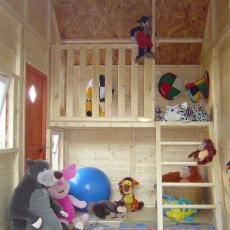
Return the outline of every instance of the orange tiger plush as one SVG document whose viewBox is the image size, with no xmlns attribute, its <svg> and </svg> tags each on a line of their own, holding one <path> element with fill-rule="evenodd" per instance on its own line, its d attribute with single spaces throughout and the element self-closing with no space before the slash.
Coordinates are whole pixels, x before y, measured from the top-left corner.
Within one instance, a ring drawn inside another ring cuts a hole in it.
<svg viewBox="0 0 230 230">
<path fill-rule="evenodd" d="M 139 202 L 135 197 L 134 192 L 133 194 L 134 187 L 139 185 L 139 182 L 138 182 L 134 179 L 130 177 L 125 177 L 118 183 L 119 187 L 119 190 L 122 196 L 121 200 L 117 202 L 124 205 L 128 210 L 133 212 L 137 210 L 142 208 L 144 205 L 145 204 L 141 201 Z"/>
</svg>

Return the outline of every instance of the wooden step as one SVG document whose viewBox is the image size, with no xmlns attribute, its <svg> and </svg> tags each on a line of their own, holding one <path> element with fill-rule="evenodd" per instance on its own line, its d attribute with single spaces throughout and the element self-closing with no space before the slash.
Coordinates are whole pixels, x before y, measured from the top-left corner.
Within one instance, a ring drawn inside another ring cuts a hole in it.
<svg viewBox="0 0 230 230">
<path fill-rule="evenodd" d="M 203 165 L 197 165 L 197 162 L 191 161 L 193 162 L 161 162 L 161 165 L 164 166 L 199 166 L 206 167 L 214 165 L 212 164 L 214 163 L 210 163 Z"/>
<path fill-rule="evenodd" d="M 163 182 L 162 185 L 162 187 L 213 187 L 214 185 L 214 183 L 206 182 L 190 183 L 185 183 L 169 182 Z"/>
<path fill-rule="evenodd" d="M 203 209 L 215 209 L 216 207 L 216 205 L 214 204 L 201 204 L 197 205 L 199 204 L 184 205 L 176 205 L 164 204 L 162 205 L 163 209 L 170 208 L 188 208 Z"/>
</svg>

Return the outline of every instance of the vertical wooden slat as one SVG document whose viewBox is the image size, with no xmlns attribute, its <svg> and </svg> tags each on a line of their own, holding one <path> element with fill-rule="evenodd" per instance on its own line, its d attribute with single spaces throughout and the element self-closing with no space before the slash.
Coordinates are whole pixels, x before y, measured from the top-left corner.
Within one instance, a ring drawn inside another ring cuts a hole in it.
<svg viewBox="0 0 230 230">
<path fill-rule="evenodd" d="M 131 58 L 131 117 L 133 118 L 137 118 L 138 116 L 138 65 L 139 64 L 135 63 L 135 59 L 137 55 L 137 50 L 136 48 L 132 48 L 131 53 L 132 51 Z"/>
<path fill-rule="evenodd" d="M 152 77 L 154 76 L 153 69 L 154 62 L 152 59 L 146 58 L 145 57 L 144 66 L 144 117 L 148 118 L 153 117 L 153 113 L 154 113 L 152 106 L 153 96 L 153 90 L 152 86 L 154 78 Z"/>
<path fill-rule="evenodd" d="M 57 47 L 53 48 L 52 49 L 52 60 L 51 79 L 51 85 L 52 83 L 51 91 L 51 95 L 50 93 L 51 99 L 51 103 L 50 107 L 51 113 L 51 119 L 60 117 L 60 108 L 61 104 L 60 91 L 60 87 L 61 63 L 61 49 Z"/>
<path fill-rule="evenodd" d="M 118 61 L 118 117 L 123 118 L 121 117 L 125 117 L 125 48 L 119 48 Z"/>
<path fill-rule="evenodd" d="M 112 115 L 112 48 L 106 48 L 106 52 L 105 67 L 105 102 L 105 117 L 111 117 Z"/>
<path fill-rule="evenodd" d="M 97 48 L 93 48 L 93 75 L 92 92 L 92 117 L 98 117 L 99 115 L 99 49 Z"/>
<path fill-rule="evenodd" d="M 67 65 L 66 88 L 66 116 L 68 117 L 72 117 L 73 115 L 73 76 L 74 58 L 74 49 L 72 48 L 68 48 L 67 53 Z"/>
<path fill-rule="evenodd" d="M 157 212 L 158 228 L 159 230 L 163 230 L 163 217 L 162 198 L 162 173 L 161 154 L 161 127 L 159 122 L 156 122 L 156 167 L 157 185 Z"/>
<path fill-rule="evenodd" d="M 85 93 L 86 85 L 84 84 L 84 80 L 87 74 L 87 68 L 86 55 L 86 51 L 87 51 L 85 47 L 81 47 L 83 48 L 80 48 L 80 63 L 79 61 L 80 67 L 80 72 L 79 79 L 77 79 L 77 85 L 79 85 L 79 116 L 81 117 L 85 117 L 86 115 L 86 97 Z"/>
</svg>

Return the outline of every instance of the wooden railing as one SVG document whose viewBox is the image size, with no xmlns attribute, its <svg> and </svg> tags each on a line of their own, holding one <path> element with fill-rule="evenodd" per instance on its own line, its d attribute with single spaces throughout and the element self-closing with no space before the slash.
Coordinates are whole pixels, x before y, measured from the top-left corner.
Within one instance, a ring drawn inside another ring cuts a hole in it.
<svg viewBox="0 0 230 230">
<path fill-rule="evenodd" d="M 142 64 L 135 63 L 135 58 L 137 55 L 137 44 L 66 44 L 64 45 L 57 45 L 52 47 L 51 63 L 50 100 L 50 117 L 51 125 L 64 126 L 69 126 L 67 122 L 78 122 L 78 124 L 85 121 L 116 122 L 153 122 L 154 116 L 155 61 L 151 59 L 145 58 Z M 93 79 L 92 90 L 92 117 L 86 117 L 86 87 L 89 79 Z M 99 103 L 99 74 L 105 75 L 105 102 L 102 104 Z M 99 117 L 99 105 L 105 110 L 105 117 Z M 112 89 L 114 89 L 114 93 L 112 95 Z"/>
</svg>

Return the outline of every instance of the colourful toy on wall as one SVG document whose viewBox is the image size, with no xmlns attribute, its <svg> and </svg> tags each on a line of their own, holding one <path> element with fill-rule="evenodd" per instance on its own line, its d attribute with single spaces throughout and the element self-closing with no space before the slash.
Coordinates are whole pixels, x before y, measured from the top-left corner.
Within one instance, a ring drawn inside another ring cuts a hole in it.
<svg viewBox="0 0 230 230">
<path fill-rule="evenodd" d="M 198 147 L 196 151 L 192 152 L 188 157 L 190 158 L 192 157 L 196 160 L 198 165 L 205 164 L 212 162 L 213 158 L 216 154 L 216 150 L 213 143 L 211 139 L 205 139 Z"/>
<path fill-rule="evenodd" d="M 66 167 L 61 171 L 63 175 L 63 176 L 58 182 L 56 185 L 48 187 L 48 191 L 50 195 L 63 209 L 69 215 L 66 217 L 62 217 L 64 216 L 57 215 L 60 221 L 67 224 L 68 226 L 72 224 L 74 224 L 77 229 L 83 229 L 84 223 L 86 223 L 87 222 L 89 217 L 87 213 L 82 215 L 83 216 L 75 217 L 75 207 L 78 208 L 82 209 L 86 207 L 87 205 L 86 201 L 81 201 L 75 197 L 68 195 L 70 189 L 70 185 L 68 184 L 68 180 L 72 179 L 75 176 L 76 172 L 76 164 L 72 164 L 72 165 Z"/>
<path fill-rule="evenodd" d="M 203 97 L 206 99 L 208 99 L 209 93 L 209 75 L 207 71 L 205 71 L 205 72 L 202 78 L 201 78 L 195 82 L 193 82 L 188 84 L 187 83 L 185 87 L 189 95 L 192 102 L 195 103 L 198 101 L 200 94 L 203 94 Z"/>
<path fill-rule="evenodd" d="M 178 96 L 182 91 L 184 89 L 184 85 L 181 79 L 176 75 L 172 73 L 168 72 L 168 73 L 163 74 L 160 79 L 158 83 L 158 90 L 161 96 L 165 99 L 170 101 L 174 99 L 174 97 Z"/>
<path fill-rule="evenodd" d="M 230 170 L 230 159 L 226 165 L 226 170 L 228 174 Z M 230 185 L 230 176 L 228 179 L 229 187 Z"/>
<path fill-rule="evenodd" d="M 130 37 L 132 42 L 138 43 L 138 54 L 135 60 L 136 63 L 140 63 L 144 58 L 144 56 L 154 59 L 155 58 L 155 54 L 151 51 L 152 45 L 153 47 L 152 40 L 152 34 L 151 17 L 149 16 L 143 16 L 138 20 L 135 22 L 139 24 L 139 25 L 135 27 L 130 30 Z M 135 37 L 136 34 L 136 39 Z"/>
<path fill-rule="evenodd" d="M 134 179 L 131 177 L 125 177 L 118 183 L 119 187 L 120 195 L 121 193 L 122 197 L 119 202 L 124 203 L 124 206 L 127 207 L 128 211 L 132 211 L 132 212 L 142 208 L 144 205 L 145 204 L 141 201 L 139 201 L 135 198 L 134 191 L 134 187 L 139 185 L 139 182 L 138 182 Z"/>
<path fill-rule="evenodd" d="M 168 208 L 166 209 L 164 209 L 163 213 L 168 217 L 173 219 L 178 220 L 192 221 L 192 215 L 196 214 L 197 213 L 197 209 L 185 208 L 171 208 L 173 209 Z M 189 200 L 181 198 L 182 199 L 176 200 L 174 197 L 166 195 L 163 195 L 162 200 L 163 200 L 163 204 L 178 205 L 188 205 L 192 203 Z"/>
</svg>

